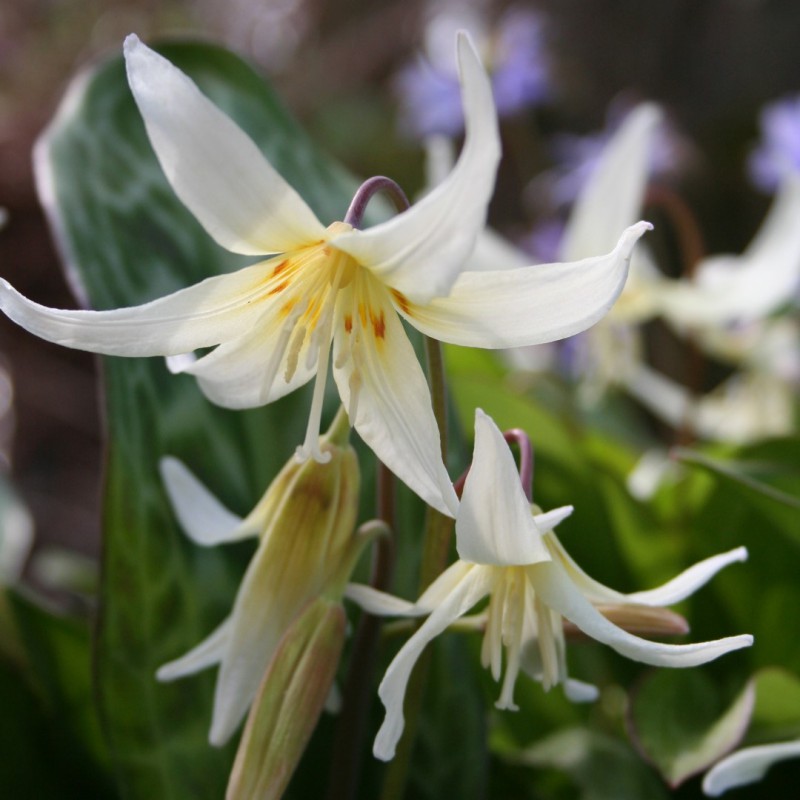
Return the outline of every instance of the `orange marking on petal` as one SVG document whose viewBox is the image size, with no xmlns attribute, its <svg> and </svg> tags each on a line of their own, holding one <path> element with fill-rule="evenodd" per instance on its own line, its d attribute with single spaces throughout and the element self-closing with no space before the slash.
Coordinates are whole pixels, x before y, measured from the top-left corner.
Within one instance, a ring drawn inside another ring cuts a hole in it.
<svg viewBox="0 0 800 800">
<path fill-rule="evenodd" d="M 280 315 L 283 317 L 287 317 L 296 305 L 298 301 L 296 297 L 288 300 L 280 309 Z"/>
<path fill-rule="evenodd" d="M 279 293 L 285 289 L 289 285 L 289 281 L 285 280 L 277 285 L 268 292 L 268 296 L 270 296 Z"/>
<path fill-rule="evenodd" d="M 344 328 L 347 334 L 351 333 L 352 329 L 353 320 L 352 319 L 352 315 L 346 314 L 344 317 Z"/>
<path fill-rule="evenodd" d="M 411 314 L 411 307 L 410 302 L 402 293 L 395 289 L 390 289 L 390 291 L 400 309 L 406 314 Z"/>
<path fill-rule="evenodd" d="M 377 339 L 385 339 L 385 317 L 382 309 L 379 316 L 377 316 L 371 312 L 370 317 L 374 333 Z"/>
<path fill-rule="evenodd" d="M 290 259 L 285 259 L 275 266 L 272 272 L 272 278 L 278 275 L 282 272 L 288 267 L 290 263 Z"/>
</svg>

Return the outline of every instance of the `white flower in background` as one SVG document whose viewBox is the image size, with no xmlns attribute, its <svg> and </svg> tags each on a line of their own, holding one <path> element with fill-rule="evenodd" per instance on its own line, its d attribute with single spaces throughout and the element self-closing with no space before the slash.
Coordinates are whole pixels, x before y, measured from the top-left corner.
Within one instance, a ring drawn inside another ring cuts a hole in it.
<svg viewBox="0 0 800 800">
<path fill-rule="evenodd" d="M 456 519 L 456 544 L 459 557 L 424 593 L 414 605 L 361 586 L 349 586 L 345 594 L 373 613 L 408 615 L 429 614 L 422 626 L 411 636 L 392 661 L 378 690 L 386 709 L 386 717 L 374 744 L 374 755 L 384 760 L 392 758 L 404 725 L 402 709 L 406 686 L 414 664 L 427 643 L 488 596 L 489 604 L 483 618 L 485 629 L 481 661 L 499 681 L 505 652 L 505 673 L 497 707 L 514 710 L 513 689 L 520 669 L 540 681 L 545 689 L 561 683 L 572 700 L 592 700 L 596 695 L 596 688 L 568 678 L 562 617 L 590 637 L 604 643 L 631 659 L 658 666 L 689 667 L 708 662 L 723 654 L 753 644 L 749 634 L 694 644 L 664 644 L 645 640 L 614 624 L 608 617 L 624 617 L 626 627 L 652 619 L 654 607 L 675 603 L 690 595 L 726 565 L 747 558 L 743 547 L 702 561 L 658 589 L 626 595 L 611 590 L 587 576 L 568 555 L 551 530 L 573 511 L 570 506 L 543 513 L 531 506 L 521 486 L 514 459 L 499 429 L 481 410 L 476 411 L 474 456 Z"/>
<path fill-rule="evenodd" d="M 718 797 L 730 789 L 760 781 L 772 765 L 784 760 L 800 757 L 800 740 L 744 748 L 737 751 L 718 762 L 704 777 L 702 787 L 705 794 L 714 797 Z"/>
<path fill-rule="evenodd" d="M 161 464 L 162 477 L 177 516 L 185 532 L 195 543 L 205 547 L 237 541 L 249 537 L 259 537 L 258 547 L 243 578 L 230 615 L 203 642 L 182 657 L 161 667 L 156 676 L 163 681 L 177 679 L 218 664 L 210 738 L 211 744 L 223 745 L 237 728 L 255 696 L 260 683 L 285 633 L 314 601 L 322 597 L 338 602 L 367 537 L 355 531 L 360 482 L 357 455 L 347 442 L 348 426 L 346 417 L 341 411 L 327 435 L 322 438 L 321 449 L 331 457 L 328 463 L 289 461 L 250 514 L 243 520 L 224 508 L 177 459 L 167 458 Z"/>
<path fill-rule="evenodd" d="M 762 320 L 797 300 L 797 294 L 800 287 L 800 225 L 796 224 L 800 216 L 800 174 L 787 176 L 758 232 L 741 255 L 718 255 L 705 258 L 696 265 L 692 279 L 673 281 L 664 288 L 661 300 L 661 311 L 667 321 L 680 332 L 690 330 L 701 345 L 707 328 L 712 334 L 725 326 L 741 325 Z"/>
<path fill-rule="evenodd" d="M 214 402 L 232 408 L 250 407 L 274 401 L 317 376 L 302 457 L 325 458 L 319 447 L 320 416 L 332 345 L 334 378 L 352 424 L 378 457 L 431 506 L 453 515 L 456 499 L 442 459 L 427 385 L 399 316 L 428 336 L 467 346 L 501 348 L 554 340 L 583 330 L 604 315 L 623 287 L 633 245 L 648 226 L 643 222 L 626 230 L 610 254 L 567 265 L 550 265 L 486 274 L 462 271 L 485 220 L 500 151 L 490 84 L 466 34 L 456 40 L 467 131 L 459 161 L 444 182 L 408 210 L 363 232 L 341 221 L 326 227 L 266 160 L 251 139 L 205 97 L 188 77 L 131 35 L 124 44 L 129 81 L 157 157 L 176 194 L 220 245 L 234 252 L 254 256 L 281 253 L 236 272 L 212 278 L 141 306 L 102 312 L 53 310 L 31 302 L 0 280 L 0 307 L 11 319 L 44 339 L 99 353 L 124 356 L 179 355 L 203 348 L 216 348 L 196 360 L 182 359 L 177 369 L 196 376 L 203 391 Z"/>
<path fill-rule="evenodd" d="M 662 118 L 659 108 L 647 102 L 632 110 L 607 144 L 577 198 L 570 214 L 560 247 L 560 257 L 566 261 L 582 257 L 594 247 L 602 247 L 617 226 L 626 227 L 641 214 L 650 171 L 652 152 Z M 577 337 L 567 351 L 573 361 L 570 372 L 581 376 L 580 392 L 585 402 L 595 402 L 610 385 L 622 385 L 634 366 L 644 360 L 640 325 L 657 315 L 660 293 L 665 280 L 650 258 L 647 249 L 637 248 L 631 263 L 629 278 L 620 297 L 607 316 L 591 329 Z"/>
</svg>

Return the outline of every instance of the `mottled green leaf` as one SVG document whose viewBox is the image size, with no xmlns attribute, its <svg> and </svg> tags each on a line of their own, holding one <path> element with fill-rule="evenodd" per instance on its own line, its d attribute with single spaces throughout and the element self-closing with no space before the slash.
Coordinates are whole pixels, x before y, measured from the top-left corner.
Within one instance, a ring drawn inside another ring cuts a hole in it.
<svg viewBox="0 0 800 800">
<path fill-rule="evenodd" d="M 303 391 L 265 409 L 234 413 L 210 406 L 189 376 L 170 376 L 161 359 L 104 359 L 109 444 L 104 507 L 105 537 L 96 669 L 101 715 L 123 793 L 130 798 L 217 798 L 222 796 L 232 757 L 231 748 L 218 752 L 207 744 L 213 675 L 209 673 L 165 686 L 154 681 L 157 666 L 182 654 L 208 634 L 228 610 L 249 548 L 200 550 L 186 542 L 174 520 L 156 472 L 159 458 L 166 453 L 180 457 L 234 512 L 246 513 L 302 437 L 308 405 Z M 116 58 L 77 80 L 36 151 L 39 186 L 68 272 L 79 296 L 93 308 L 109 308 L 142 302 L 244 263 L 217 246 L 173 195 L 154 157 L 126 82 L 122 60 Z M 325 221 L 342 217 L 355 184 L 315 150 L 255 72 L 233 55 L 210 45 L 174 44 L 159 48 L 170 60 L 193 77 L 201 88 L 242 126 Z"/>
<path fill-rule="evenodd" d="M 45 779 L 60 787 L 59 796 L 79 798 L 89 796 L 100 798 L 114 797 L 108 765 L 108 751 L 102 737 L 92 696 L 91 675 L 91 645 L 89 627 L 85 622 L 65 617 L 19 593 L 9 593 L 8 600 L 20 641 L 24 646 L 24 666 L 18 666 L 27 679 L 27 687 L 18 686 L 13 699 L 3 703 L 4 725 L 17 725 L 20 732 L 29 732 L 33 739 L 26 745 L 24 733 L 13 742 L 15 769 L 32 759 L 41 758 L 40 770 L 44 768 L 47 776 L 30 775 L 32 780 Z M 3 747 L 3 760 L 10 758 L 8 747 Z M 40 796 L 35 793 L 17 796 Z M 26 697 L 33 690 L 33 698 Z"/>
</svg>

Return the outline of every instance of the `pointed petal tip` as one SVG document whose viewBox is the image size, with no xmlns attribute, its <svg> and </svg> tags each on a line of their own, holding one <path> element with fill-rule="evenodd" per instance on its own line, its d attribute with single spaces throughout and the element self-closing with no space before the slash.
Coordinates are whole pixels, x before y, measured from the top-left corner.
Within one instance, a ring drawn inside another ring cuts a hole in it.
<svg viewBox="0 0 800 800">
<path fill-rule="evenodd" d="M 729 552 L 731 562 L 737 561 L 740 562 L 744 562 L 748 560 L 749 554 L 747 549 L 745 546 L 741 546 Z"/>
<path fill-rule="evenodd" d="M 141 45 L 141 41 L 135 33 L 130 33 L 125 39 L 123 45 L 123 52 L 126 58 L 133 53 L 136 48 Z"/>
</svg>

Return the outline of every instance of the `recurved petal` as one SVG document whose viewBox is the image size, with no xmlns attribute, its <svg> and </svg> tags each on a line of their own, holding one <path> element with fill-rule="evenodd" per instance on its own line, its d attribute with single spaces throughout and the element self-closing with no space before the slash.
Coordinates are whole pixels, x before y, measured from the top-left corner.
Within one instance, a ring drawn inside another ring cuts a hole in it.
<svg viewBox="0 0 800 800">
<path fill-rule="evenodd" d="M 800 213 L 800 178 L 791 175 L 785 181 L 756 237 L 741 256 L 716 256 L 702 261 L 698 266 L 695 282 L 677 281 L 664 292 L 660 305 L 667 318 L 679 326 L 710 326 L 761 319 L 792 300 L 800 285 L 800 227 L 796 224 Z"/>
<path fill-rule="evenodd" d="M 365 611 L 375 616 L 417 616 L 429 613 L 429 609 L 421 609 L 410 602 L 378 590 L 370 586 L 362 584 L 350 583 L 345 588 L 344 597 L 354 602 Z"/>
<path fill-rule="evenodd" d="M 528 567 L 530 578 L 540 599 L 551 608 L 573 623 L 590 637 L 606 644 L 621 654 L 631 659 L 655 666 L 680 667 L 696 666 L 713 660 L 726 653 L 752 645 L 753 637 L 749 635 L 733 636 L 711 641 L 680 645 L 659 643 L 646 640 L 629 633 L 615 625 L 602 615 L 572 582 L 561 566 L 554 562 L 544 562 Z"/>
<path fill-rule="evenodd" d="M 183 656 L 160 667 L 156 674 L 157 680 L 166 682 L 174 680 L 195 673 L 220 662 L 223 658 L 228 645 L 233 620 L 229 616 L 220 626 L 198 645 Z"/>
<path fill-rule="evenodd" d="M 623 289 L 634 244 L 644 232 L 652 227 L 648 222 L 640 222 L 625 231 L 614 250 L 606 255 L 569 263 L 543 264 L 501 271 L 463 273 L 456 282 L 449 296 L 436 298 L 426 305 L 398 301 L 398 309 L 410 323 L 423 333 L 439 340 L 465 346 L 495 349 L 539 344 L 571 336 L 591 326 L 606 314 Z"/>
<path fill-rule="evenodd" d="M 652 590 L 633 593 L 625 596 L 625 601 L 650 606 L 663 606 L 675 604 L 688 597 L 703 586 L 721 570 L 731 564 L 746 561 L 748 554 L 745 547 L 738 547 L 730 551 L 707 558 L 693 565 L 662 586 Z"/>
<path fill-rule="evenodd" d="M 618 234 L 640 218 L 648 175 L 650 149 L 654 133 L 661 118 L 660 110 L 654 104 L 645 103 L 632 110 L 606 147 L 593 172 L 574 205 L 564 235 L 560 255 L 567 262 L 589 257 L 599 252 L 604 252 L 614 247 Z"/>
<path fill-rule="evenodd" d="M 456 547 L 461 559 L 479 564 L 508 566 L 530 564 L 551 558 L 542 538 L 542 532 L 534 521 L 530 505 L 521 486 L 519 474 L 511 452 L 501 433 L 491 418 L 476 408 L 474 454 L 456 517 Z"/>
<path fill-rule="evenodd" d="M 196 543 L 203 546 L 211 546 L 257 535 L 259 531 L 250 526 L 244 526 L 242 519 L 225 508 L 187 468 L 181 461 L 172 457 L 165 457 L 160 460 L 160 472 L 174 511 L 185 533 Z"/>
<path fill-rule="evenodd" d="M 352 256 L 391 286 L 415 302 L 425 302 L 435 296 L 446 295 L 473 249 L 477 235 L 484 227 L 488 205 L 492 194 L 500 149 L 496 114 L 489 80 L 466 33 L 458 34 L 457 45 L 466 127 L 465 143 L 456 166 L 444 181 L 408 210 L 387 221 L 366 230 L 343 234 L 333 239 L 335 246 Z"/>
<path fill-rule="evenodd" d="M 333 374 L 343 403 L 353 426 L 381 461 L 426 502 L 448 516 L 455 516 L 458 502 L 440 452 L 440 438 L 431 406 L 429 388 L 401 322 L 386 298 L 378 298 L 374 292 L 366 303 L 375 322 L 359 327 L 357 318 L 351 314 L 352 326 L 350 332 L 338 322 L 335 333 Z M 339 301 L 343 309 L 359 305 L 348 287 L 341 291 Z M 348 319 L 347 313 L 336 313 L 339 321 Z"/>
<path fill-rule="evenodd" d="M 705 794 L 712 797 L 718 797 L 728 790 L 761 780 L 772 765 L 783 760 L 800 757 L 800 740 L 750 747 L 742 749 L 721 760 L 705 775 L 702 785 Z"/>
<path fill-rule="evenodd" d="M 60 345 L 102 354 L 129 356 L 176 355 L 215 344 L 240 335 L 251 328 L 260 311 L 254 300 L 263 292 L 263 284 L 271 268 L 263 263 L 228 274 L 212 277 L 192 286 L 142 305 L 106 311 L 52 309 L 38 304 L 22 296 L 5 281 L 0 279 L 0 309 L 12 320 L 33 334 Z"/>
<path fill-rule="evenodd" d="M 578 589 L 593 603 L 605 604 L 631 603 L 653 607 L 672 605 L 688 597 L 703 586 L 721 570 L 732 563 L 741 562 L 747 560 L 747 549 L 742 547 L 710 557 L 693 565 L 668 582 L 655 589 L 627 594 L 620 593 L 598 582 L 585 573 L 569 555 L 555 536 L 548 541 L 552 551 Z"/>
<path fill-rule="evenodd" d="M 424 623 L 400 650 L 390 664 L 378 689 L 378 693 L 386 709 L 386 716 L 374 742 L 373 753 L 376 758 L 386 761 L 392 759 L 404 727 L 403 704 L 406 687 L 412 670 L 424 647 L 488 593 L 491 582 L 490 571 L 475 565 L 446 599 L 435 609 Z"/>
<path fill-rule="evenodd" d="M 220 245 L 234 252 L 248 254 L 282 252 L 325 238 L 325 228 L 291 186 L 275 171 L 255 144 L 233 121 L 206 98 L 189 78 L 165 59 L 143 44 L 132 34 L 126 39 L 124 48 L 129 84 L 141 113 L 152 145 L 167 178 L 177 195 L 208 232 Z"/>
</svg>

